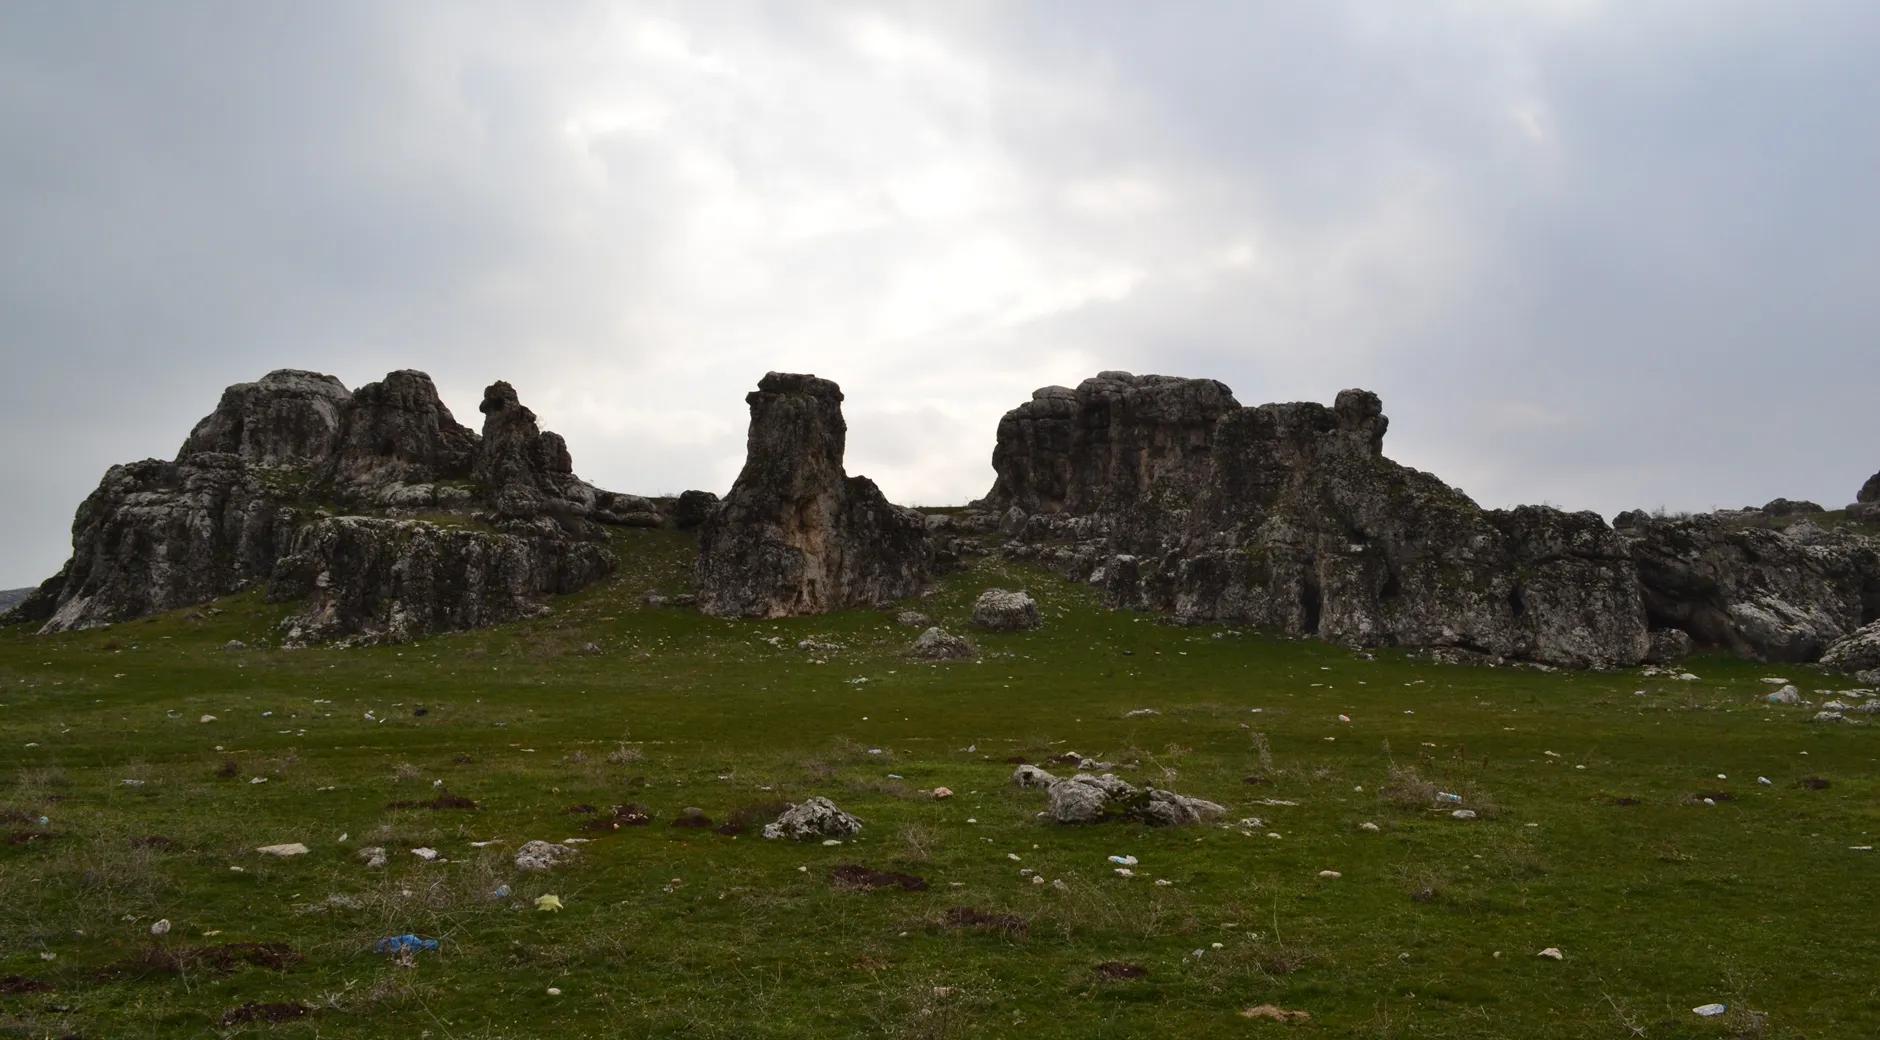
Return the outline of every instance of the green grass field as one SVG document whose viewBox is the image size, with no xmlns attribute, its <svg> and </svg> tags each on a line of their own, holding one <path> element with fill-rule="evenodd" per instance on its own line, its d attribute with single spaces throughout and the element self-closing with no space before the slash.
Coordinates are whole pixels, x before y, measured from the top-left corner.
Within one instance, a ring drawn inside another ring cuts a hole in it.
<svg viewBox="0 0 1880 1040">
<path fill-rule="evenodd" d="M 1103 610 L 1090 590 L 988 561 L 950 577 L 918 608 L 962 633 L 973 595 L 991 585 L 1028 587 L 1046 608 L 1042 631 L 978 638 L 983 660 L 932 666 L 903 656 L 914 635 L 880 611 L 776 622 L 735 622 L 640 605 L 645 591 L 684 589 L 691 543 L 670 531 L 622 532 L 623 573 L 533 622 L 391 648 L 270 650 L 279 610 L 253 596 L 93 632 L 43 638 L 12 628 L 0 643 L 0 1036 L 41 1037 L 900 1037 L 1872 1037 L 1880 1034 L 1880 915 L 1875 893 L 1880 812 L 1880 728 L 1807 724 L 1811 709 L 1764 707 L 1761 676 L 1786 675 L 1816 701 L 1835 681 L 1810 669 L 1698 658 L 1698 681 L 1453 666 Z M 1071 750 L 1120 763 L 1119 775 L 1228 804 L 1227 825 L 1170 829 L 1043 822 L 1044 795 L 1009 785 L 1013 757 L 1040 763 Z M 690 805 L 721 823 L 819 793 L 866 821 L 859 839 L 833 848 L 670 825 Z M 546 874 L 518 874 L 510 858 L 524 840 L 586 838 L 574 863 Z M 839 890 L 830 872 L 845 863 L 921 876 L 927 890 Z M 648 808 L 649 825 L 597 832 L 574 806 Z M 410 931 L 442 941 L 406 964 L 372 949 L 379 938 Z M 308 1013 L 282 1021 L 236 1022 L 244 1004 L 296 1004 Z M 1310 1013 L 1301 1023 L 1242 1016 L 1260 1004 Z M 1433 791 L 1458 792 L 1479 818 L 1457 821 Z M 476 808 L 390 808 L 448 793 Z M 274 860 L 254 847 L 304 841 L 310 854 Z M 357 850 L 385 846 L 390 866 L 368 870 Z M 809 636 L 843 645 L 825 657 L 796 649 Z M 1114 874 L 1109 854 L 1138 856 L 1134 878 Z M 1714 1000 L 1731 1010 L 1708 1020 L 1690 1010 Z M 537 912 L 540 894 L 559 895 L 561 912 Z"/>
</svg>

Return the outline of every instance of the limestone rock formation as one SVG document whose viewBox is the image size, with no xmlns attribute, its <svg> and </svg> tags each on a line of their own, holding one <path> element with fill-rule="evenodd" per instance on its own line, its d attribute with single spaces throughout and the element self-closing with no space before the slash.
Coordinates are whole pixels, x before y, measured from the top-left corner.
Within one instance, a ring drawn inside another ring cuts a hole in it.
<svg viewBox="0 0 1880 1040">
<path fill-rule="evenodd" d="M 390 372 L 383 380 L 358 387 L 347 400 L 323 476 L 342 499 L 366 498 L 373 505 L 418 508 L 461 503 L 470 499 L 466 487 L 477 448 L 477 434 L 457 422 L 440 398 L 430 375 L 417 370 Z"/>
<path fill-rule="evenodd" d="M 935 556 L 922 515 L 889 503 L 870 479 L 847 476 L 843 468 L 846 428 L 841 412 L 842 393 L 834 382 L 811 375 L 772 373 L 746 398 L 751 410 L 746 462 L 734 486 L 701 528 L 697 573 L 701 610 L 723 616 L 772 617 L 820 613 L 846 607 L 879 605 L 919 593 L 933 569 Z"/>
<path fill-rule="evenodd" d="M 1030 401 L 1007 413 L 999 425 L 993 461 L 998 480 L 989 498 L 1027 513 L 1088 514 L 1130 507 L 1156 496 L 1173 496 L 1199 489 L 1207 480 L 1213 424 L 1223 415 L 1240 407 L 1227 387 L 1219 382 L 1105 371 L 1075 388 L 1049 387 L 1036 391 Z"/>
<path fill-rule="evenodd" d="M 75 514 L 72 559 L 22 604 L 15 617 L 40 622 L 43 632 L 90 627 L 198 603 L 254 585 L 265 586 L 269 600 L 302 605 L 288 621 L 288 642 L 335 638 L 395 639 L 513 619 L 539 611 L 543 596 L 573 590 L 611 571 L 615 561 L 593 521 L 658 523 L 658 514 L 647 500 L 598 491 L 575 477 L 560 438 L 539 431 L 506 383 L 491 388 L 503 414 L 485 422 L 498 436 L 484 439 L 456 422 L 424 372 L 399 371 L 350 393 L 333 377 L 284 369 L 225 391 L 215 411 L 196 425 L 173 462 L 150 460 L 112 467 Z M 405 518 L 413 510 L 450 515 L 448 523 Z"/>
<path fill-rule="evenodd" d="M 1823 655 L 1821 663 L 1825 667 L 1850 674 L 1860 675 L 1880 668 L 1880 620 L 1863 627 L 1833 643 Z"/>
<path fill-rule="evenodd" d="M 1660 519 L 1635 510 L 1614 520 L 1635 567 L 1652 627 L 1675 627 L 1689 633 L 1696 641 L 1756 659 L 1803 662 L 1817 660 L 1830 645 L 1880 614 L 1880 542 L 1853 532 L 1828 531 L 1803 521 L 1780 531 L 1754 522 L 1754 516 L 1724 513 Z"/>
<path fill-rule="evenodd" d="M 1001 515 L 1015 556 L 1037 558 L 1104 587 L 1117 604 L 1169 612 L 1186 619 L 1242 622 L 1354 644 L 1456 647 L 1489 655 L 1576 666 L 1637 663 L 1649 649 L 1645 613 L 1625 545 L 1597 515 L 1532 507 L 1490 512 L 1433 476 L 1395 464 L 1381 454 L 1388 423 L 1377 396 L 1361 389 L 1341 392 L 1331 408 L 1312 402 L 1241 407 L 1218 382 L 1110 372 L 1076 389 L 1044 389 L 1004 419 L 993 462 L 999 479 L 981 506 Z"/>
<path fill-rule="evenodd" d="M 332 376 L 300 370 L 277 370 L 254 382 L 227 387 L 214 411 L 196 425 L 176 456 L 179 462 L 204 453 L 232 454 L 255 464 L 276 466 L 300 464 L 329 457 L 338 437 L 341 413 L 350 397 L 342 384 Z"/>
</svg>

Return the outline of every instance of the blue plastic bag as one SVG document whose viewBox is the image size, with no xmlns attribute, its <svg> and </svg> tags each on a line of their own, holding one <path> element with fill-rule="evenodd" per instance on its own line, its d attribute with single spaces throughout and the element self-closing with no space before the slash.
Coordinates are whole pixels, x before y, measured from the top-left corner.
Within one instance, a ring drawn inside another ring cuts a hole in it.
<svg viewBox="0 0 1880 1040">
<path fill-rule="evenodd" d="M 427 951 L 438 951 L 440 942 L 435 939 L 425 939 L 410 933 L 402 935 L 383 938 L 376 943 L 376 950 L 380 953 L 413 953 Z"/>
</svg>

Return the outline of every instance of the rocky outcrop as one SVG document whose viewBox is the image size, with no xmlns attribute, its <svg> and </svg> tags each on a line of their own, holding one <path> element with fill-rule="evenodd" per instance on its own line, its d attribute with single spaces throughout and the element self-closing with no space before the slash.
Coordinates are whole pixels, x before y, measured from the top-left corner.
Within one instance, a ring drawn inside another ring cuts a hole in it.
<svg viewBox="0 0 1880 1040">
<path fill-rule="evenodd" d="M 1374 393 L 1347 389 L 1331 407 L 1307 402 L 1242 407 L 1215 381 L 1106 373 L 1072 391 L 1049 388 L 1006 417 L 993 461 L 1000 478 L 982 505 L 1002 514 L 1011 555 L 1037 558 L 1104 587 L 1117 604 L 1168 612 L 1188 620 L 1233 621 L 1360 645 L 1443 646 L 1573 667 L 1637 663 L 1649 649 L 1646 617 L 1624 544 L 1598 516 L 1534 507 L 1491 512 L 1431 475 L 1400 466 L 1381 454 L 1388 422 Z M 1091 489 L 1076 474 L 1124 474 L 1120 490 Z M 1040 493 L 1039 472 L 1074 475 Z"/>
<path fill-rule="evenodd" d="M 341 500 L 363 499 L 373 505 L 412 508 L 453 505 L 469 501 L 472 465 L 477 453 L 477 434 L 459 423 L 441 400 L 430 375 L 410 369 L 390 373 L 382 380 L 359 387 L 345 404 L 342 420 L 322 477 Z"/>
<path fill-rule="evenodd" d="M 1867 625 L 1833 643 L 1825 652 L 1821 662 L 1825 667 L 1850 674 L 1859 675 L 1880 669 L 1880 620 Z"/>
<path fill-rule="evenodd" d="M 90 627 L 195 604 L 251 586 L 264 586 L 271 601 L 302 604 L 287 623 L 289 642 L 333 638 L 397 639 L 507 620 L 538 612 L 546 595 L 570 591 L 611 571 L 615 561 L 594 521 L 658 523 L 658 514 L 647 500 L 598 491 L 575 477 L 561 438 L 540 431 L 507 384 L 497 383 L 486 396 L 486 426 L 496 435 L 481 437 L 456 422 L 424 372 L 398 371 L 351 394 L 333 377 L 285 369 L 225 391 L 215 411 L 196 425 L 174 462 L 150 460 L 113 467 L 74 517 L 72 560 L 22 604 L 16 616 L 39 622 L 43 632 Z"/>
<path fill-rule="evenodd" d="M 998 478 L 989 499 L 1029 514 L 1084 514 L 1124 510 L 1161 498 L 1175 498 L 1204 488 L 1210 469 L 1210 446 L 1215 421 L 1239 407 L 1228 387 L 1216 381 L 1104 372 L 1075 388 L 1049 387 L 1036 391 L 1030 401 L 1007 413 L 999 424 L 993 463 Z"/>
<path fill-rule="evenodd" d="M 277 370 L 254 382 L 227 387 L 214 411 L 196 425 L 176 456 L 179 463 L 201 454 L 229 454 L 258 465 L 290 466 L 328 458 L 339 435 L 341 416 L 350 396 L 342 384 L 332 376 L 300 370 Z"/>
<path fill-rule="evenodd" d="M 848 476 L 842 467 L 847 429 L 841 413 L 842 394 L 835 383 L 811 375 L 772 373 L 746 399 L 751 411 L 746 462 L 734 486 L 701 527 L 697 572 L 700 608 L 708 613 L 727 616 L 772 617 L 820 613 L 846 607 L 880 605 L 921 592 L 933 568 L 934 554 L 922 515 L 890 504 L 870 479 Z"/>
<path fill-rule="evenodd" d="M 1806 662 L 1819 659 L 1831 644 L 1880 615 L 1880 542 L 1853 532 L 1826 530 L 1804 520 L 1779 528 L 1764 526 L 1757 510 L 1679 517 L 1654 517 L 1638 511 L 1622 514 L 1614 521 L 1637 571 L 1646 609 L 1654 627 L 1674 627 L 1689 633 L 1698 642 L 1761 660 Z"/>
<path fill-rule="evenodd" d="M 1880 503 L 1880 473 L 1876 473 L 1865 482 L 1857 494 L 1856 503 Z"/>
</svg>

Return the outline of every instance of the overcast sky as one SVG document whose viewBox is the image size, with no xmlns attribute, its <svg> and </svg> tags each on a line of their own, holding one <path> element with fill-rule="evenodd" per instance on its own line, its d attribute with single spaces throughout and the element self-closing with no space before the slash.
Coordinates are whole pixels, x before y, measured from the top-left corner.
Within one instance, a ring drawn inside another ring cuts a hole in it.
<svg viewBox="0 0 1880 1040">
<path fill-rule="evenodd" d="M 110 463 L 171 455 L 225 386 L 283 366 L 331 371 L 352 387 L 404 366 L 431 371 L 459 419 L 475 426 L 481 386 L 502 377 L 570 444 L 579 474 L 607 488 L 647 493 L 727 488 L 741 463 L 746 391 L 769 369 L 811 371 L 842 383 L 850 427 L 848 464 L 905 504 L 959 503 L 987 490 L 996 419 L 1038 387 L 1113 369 L 1220 378 L 1247 404 L 1376 389 L 1393 421 L 1385 451 L 1496 506 L 1539 500 L 1574 508 L 1738 506 L 1785 494 L 1842 506 L 1880 465 L 1880 73 L 1880 3 L 1619 0 L 906 4 L 111 3 L 15 0 L 0 6 L 0 414 L 0 588 L 38 582 L 68 555 L 71 513 Z"/>
</svg>

